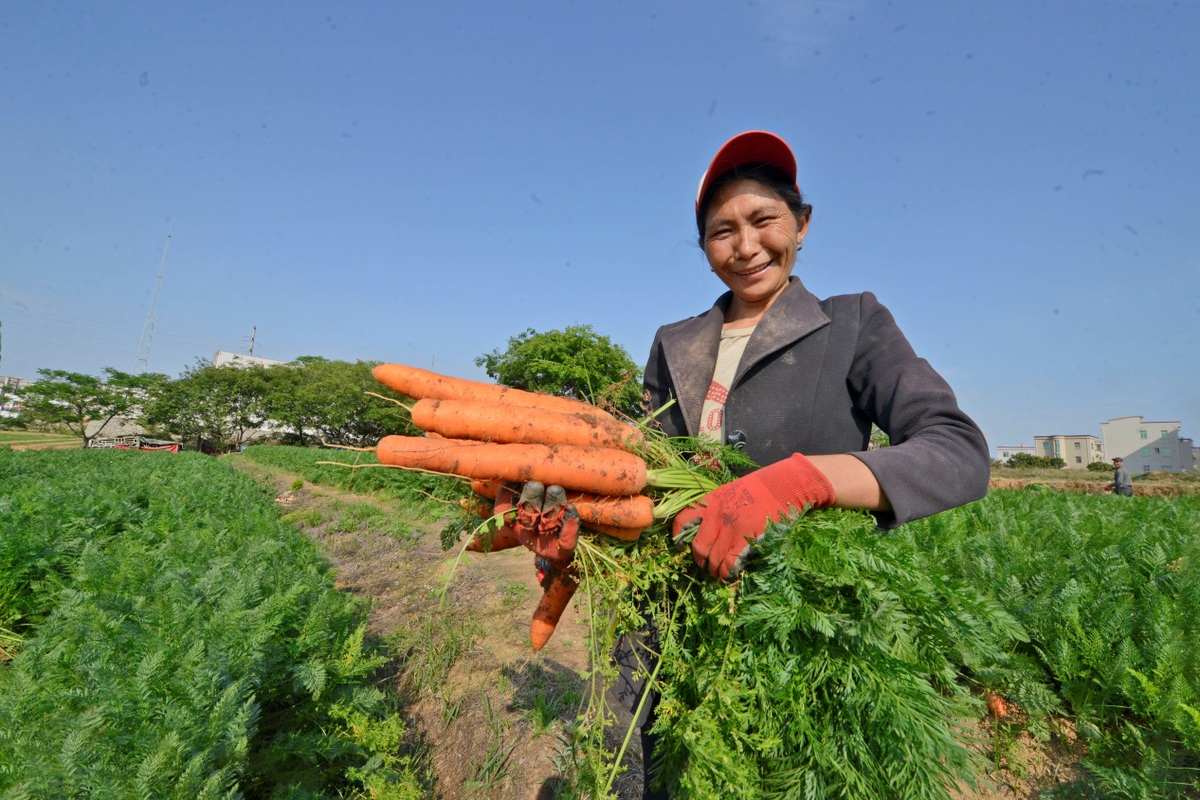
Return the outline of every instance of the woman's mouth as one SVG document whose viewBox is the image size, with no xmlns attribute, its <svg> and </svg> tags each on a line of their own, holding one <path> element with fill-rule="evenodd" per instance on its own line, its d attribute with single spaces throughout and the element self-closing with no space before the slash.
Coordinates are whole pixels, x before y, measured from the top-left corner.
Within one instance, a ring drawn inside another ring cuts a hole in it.
<svg viewBox="0 0 1200 800">
<path fill-rule="evenodd" d="M 739 277 L 749 277 L 758 274 L 772 266 L 773 262 L 768 262 L 759 266 L 740 271 L 733 273 Z"/>
</svg>

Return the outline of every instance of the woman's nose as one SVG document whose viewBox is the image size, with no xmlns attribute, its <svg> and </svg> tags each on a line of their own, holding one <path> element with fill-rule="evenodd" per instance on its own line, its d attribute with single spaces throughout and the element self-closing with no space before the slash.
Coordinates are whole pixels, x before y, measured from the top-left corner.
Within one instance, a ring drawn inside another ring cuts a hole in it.
<svg viewBox="0 0 1200 800">
<path fill-rule="evenodd" d="M 744 260 L 754 255 L 757 249 L 757 241 L 752 228 L 745 228 L 738 231 L 733 241 L 732 245 L 734 256 L 739 260 Z"/>
</svg>

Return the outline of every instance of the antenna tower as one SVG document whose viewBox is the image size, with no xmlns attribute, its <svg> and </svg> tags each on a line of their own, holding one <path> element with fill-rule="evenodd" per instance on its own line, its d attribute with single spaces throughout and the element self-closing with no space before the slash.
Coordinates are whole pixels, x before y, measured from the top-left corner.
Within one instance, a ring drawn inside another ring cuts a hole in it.
<svg viewBox="0 0 1200 800">
<path fill-rule="evenodd" d="M 159 270 L 150 308 L 143 330 L 134 366 L 133 372 L 138 374 L 139 368 L 148 370 L 148 362 L 155 321 L 156 308 L 164 272 L 167 253 L 171 237 L 172 225 L 169 229 L 161 258 Z"/>
</svg>

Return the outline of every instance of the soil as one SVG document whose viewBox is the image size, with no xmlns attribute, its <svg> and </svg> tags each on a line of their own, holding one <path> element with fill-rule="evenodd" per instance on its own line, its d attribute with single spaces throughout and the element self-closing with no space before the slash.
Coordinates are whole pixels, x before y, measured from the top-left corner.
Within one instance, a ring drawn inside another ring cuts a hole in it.
<svg viewBox="0 0 1200 800">
<path fill-rule="evenodd" d="M 370 601 L 369 633 L 404 655 L 404 669 L 387 676 L 404 705 L 414 746 L 422 756 L 434 796 L 446 800 L 547 800 L 558 796 L 565 783 L 563 764 L 565 732 L 587 690 L 585 628 L 577 606 L 571 605 L 548 644 L 537 654 L 529 648 L 529 622 L 541 593 L 529 553 L 522 548 L 486 554 L 446 552 L 439 543 L 443 522 L 426 520 L 400 532 L 372 523 L 355 524 L 351 511 L 366 504 L 382 508 L 391 521 L 412 517 L 395 503 L 372 496 L 350 494 L 308 483 L 296 489 L 296 477 L 234 456 L 229 460 L 273 492 L 282 512 L 317 542 L 332 565 L 338 587 Z M 1079 748 L 1068 725 L 1049 742 L 1032 740 L 1019 723 L 997 725 L 991 716 L 979 719 L 973 746 L 992 766 L 976 787 L 959 787 L 955 800 L 1032 800 L 1051 787 L 1065 787 L 1079 779 Z M 621 800 L 641 797 L 642 774 L 636 734 L 613 790 Z M 627 729 L 628 715 L 614 707 L 618 719 L 611 735 L 614 750 Z"/>
<path fill-rule="evenodd" d="M 988 489 L 1022 489 L 1035 484 L 1050 490 L 1083 494 L 1109 494 L 1107 486 L 1112 479 L 1111 470 L 1098 473 L 1075 470 L 1015 470 L 1004 468 L 993 468 Z M 1136 475 L 1133 484 L 1135 497 L 1176 497 L 1200 492 L 1200 475 L 1194 472 L 1186 473 L 1153 472 Z"/>
<path fill-rule="evenodd" d="M 344 523 L 350 509 L 369 503 L 400 519 L 412 516 L 396 503 L 370 495 L 356 495 L 308 483 L 294 490 L 296 477 L 235 456 L 229 460 L 272 490 L 283 514 L 316 540 L 333 566 L 337 587 L 371 601 L 368 634 L 410 654 L 408 670 L 390 678 L 404 705 L 415 744 L 423 752 L 435 796 L 441 799 L 540 800 L 557 797 L 564 782 L 560 761 L 565 727 L 573 721 L 578 702 L 587 693 L 585 627 L 576 603 L 566 611 L 550 641 L 536 654 L 529 645 L 529 624 L 541 594 L 530 554 L 522 548 L 486 554 L 465 553 L 456 564 L 456 550 L 444 551 L 439 540 L 444 521 L 419 522 L 401 535 Z M 640 797 L 641 764 L 635 735 L 624 773 L 614 786 L 620 798 Z M 429 665 L 455 646 L 469 639 L 447 673 Z M 628 715 L 616 708 L 621 734 L 627 729 Z"/>
</svg>

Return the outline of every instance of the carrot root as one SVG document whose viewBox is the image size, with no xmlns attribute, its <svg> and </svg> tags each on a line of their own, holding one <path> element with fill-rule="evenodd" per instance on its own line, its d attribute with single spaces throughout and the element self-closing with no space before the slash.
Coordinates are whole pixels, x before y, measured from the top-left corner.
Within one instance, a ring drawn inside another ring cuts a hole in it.
<svg viewBox="0 0 1200 800">
<path fill-rule="evenodd" d="M 495 401 L 459 399 L 426 399 L 417 400 L 411 410 L 412 423 L 425 432 L 436 432 L 447 438 L 506 443 L 567 444 L 581 446 L 624 449 L 642 442 L 641 431 L 634 426 L 618 422 L 598 409 L 580 410 L 569 412 L 530 407 L 518 409 Z"/>
<path fill-rule="evenodd" d="M 578 580 L 570 569 L 556 569 L 548 578 L 542 598 L 535 610 L 531 624 L 530 635 L 531 646 L 534 651 L 539 651 L 552 636 L 563 613 L 570 602 L 578 586 Z"/>
<path fill-rule="evenodd" d="M 373 368 L 373 375 L 377 381 L 402 394 L 415 399 L 469 399 L 562 411 L 568 413 L 583 411 L 607 416 L 615 421 L 613 417 L 592 404 L 570 398 L 527 391 L 504 386 L 448 376 L 411 366 L 391 363 L 382 363 Z"/>
<path fill-rule="evenodd" d="M 607 525 L 600 523 L 583 523 L 583 527 L 589 530 L 609 536 L 622 541 L 636 541 L 641 535 L 644 529 L 640 527 L 625 527 L 613 525 Z"/>
<path fill-rule="evenodd" d="M 478 532 L 467 545 L 465 549 L 470 552 L 485 553 L 510 549 L 522 545 L 515 532 L 510 526 L 504 526 L 492 532 Z"/>
<path fill-rule="evenodd" d="M 596 529 L 595 525 L 642 530 L 652 525 L 654 521 L 653 511 L 654 507 L 653 499 L 645 495 L 604 496 L 583 492 L 569 492 L 566 499 L 575 506 L 585 526 Z M 473 492 L 481 497 L 496 500 L 502 484 L 496 481 L 473 480 L 471 486 Z"/>
<path fill-rule="evenodd" d="M 483 443 L 470 440 L 433 439 L 392 435 L 382 438 L 375 449 L 380 464 L 424 470 L 474 479 L 526 482 L 535 479 L 546 485 L 560 485 L 567 489 L 605 495 L 635 495 L 646 486 L 646 469 L 644 461 L 634 454 L 614 449 L 575 447 L 570 445 L 508 444 Z"/>
</svg>

